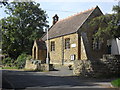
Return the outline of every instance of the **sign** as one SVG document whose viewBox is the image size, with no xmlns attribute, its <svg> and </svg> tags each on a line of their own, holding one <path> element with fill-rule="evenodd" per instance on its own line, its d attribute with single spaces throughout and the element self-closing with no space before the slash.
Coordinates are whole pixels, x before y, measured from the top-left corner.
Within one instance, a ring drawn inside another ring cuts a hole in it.
<svg viewBox="0 0 120 90">
<path fill-rule="evenodd" d="M 71 60 L 75 60 L 76 59 L 76 55 L 74 54 L 72 55 L 71 56 Z"/>
<path fill-rule="evenodd" d="M 71 44 L 71 47 L 76 47 L 76 44 Z"/>
</svg>

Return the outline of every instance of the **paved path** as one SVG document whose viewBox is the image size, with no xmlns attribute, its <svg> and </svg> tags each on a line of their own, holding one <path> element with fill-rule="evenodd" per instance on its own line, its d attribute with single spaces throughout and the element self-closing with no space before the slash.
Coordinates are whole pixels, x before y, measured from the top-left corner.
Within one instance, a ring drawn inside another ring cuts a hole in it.
<svg viewBox="0 0 120 90">
<path fill-rule="evenodd" d="M 59 69 L 55 71 L 45 72 L 32 72 L 22 71 L 18 71 L 4 70 L 3 73 L 3 78 L 6 78 L 11 84 L 13 88 L 20 89 L 27 89 L 44 88 L 108 88 L 112 87 L 110 85 L 110 80 L 98 79 L 99 80 L 92 79 L 88 79 L 82 78 L 75 76 L 73 76 L 72 71 L 73 70 L 68 70 L 67 67 L 65 68 L 59 68 Z M 7 87 L 5 86 L 3 85 L 3 87 Z"/>
</svg>

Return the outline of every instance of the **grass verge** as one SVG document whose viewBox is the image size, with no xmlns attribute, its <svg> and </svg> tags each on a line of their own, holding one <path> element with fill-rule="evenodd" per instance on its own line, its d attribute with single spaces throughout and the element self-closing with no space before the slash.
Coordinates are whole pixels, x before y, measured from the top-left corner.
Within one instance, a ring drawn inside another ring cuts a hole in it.
<svg viewBox="0 0 120 90">
<path fill-rule="evenodd" d="M 114 80 L 110 83 L 115 87 L 120 87 L 120 78 L 116 80 Z"/>
<path fill-rule="evenodd" d="M 19 69 L 16 67 L 2 67 L 2 69 Z"/>
</svg>

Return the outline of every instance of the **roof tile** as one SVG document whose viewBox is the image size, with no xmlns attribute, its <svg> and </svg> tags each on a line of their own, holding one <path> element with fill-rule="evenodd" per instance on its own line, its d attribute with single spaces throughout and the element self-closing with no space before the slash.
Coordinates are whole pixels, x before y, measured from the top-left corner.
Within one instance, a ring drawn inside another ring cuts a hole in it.
<svg viewBox="0 0 120 90">
<path fill-rule="evenodd" d="M 49 39 L 57 37 L 68 34 L 77 32 L 80 27 L 81 25 L 82 27 L 82 25 L 89 16 L 93 11 L 95 8 L 94 8 L 87 10 L 83 12 L 81 12 L 67 18 L 63 19 L 59 21 L 54 25 L 51 27 L 48 33 L 49 37 L 48 35 Z M 46 34 L 45 36 L 43 36 L 42 40 L 46 40 L 47 36 Z"/>
</svg>

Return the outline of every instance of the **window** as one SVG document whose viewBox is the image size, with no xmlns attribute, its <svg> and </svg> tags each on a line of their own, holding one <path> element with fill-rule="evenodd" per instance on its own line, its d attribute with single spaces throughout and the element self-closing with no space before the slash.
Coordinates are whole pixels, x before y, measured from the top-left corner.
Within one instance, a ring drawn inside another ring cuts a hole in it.
<svg viewBox="0 0 120 90">
<path fill-rule="evenodd" d="M 101 45 L 102 43 L 99 38 L 96 39 L 95 40 L 93 35 L 92 42 L 92 49 L 95 50 L 100 50 L 101 49 Z M 95 30 L 93 33 L 94 36 L 96 34 L 98 30 Z"/>
<path fill-rule="evenodd" d="M 55 51 L 55 42 L 53 41 L 51 41 L 51 51 Z"/>
<path fill-rule="evenodd" d="M 72 61 L 76 59 L 76 55 L 74 53 L 72 56 L 71 54 L 71 59 Z"/>
<path fill-rule="evenodd" d="M 65 49 L 70 49 L 70 38 L 66 38 L 65 41 Z"/>
<path fill-rule="evenodd" d="M 100 40 L 96 40 L 92 39 L 93 41 L 92 42 L 92 46 L 93 50 L 99 50 L 101 48 L 101 44 Z"/>
</svg>

